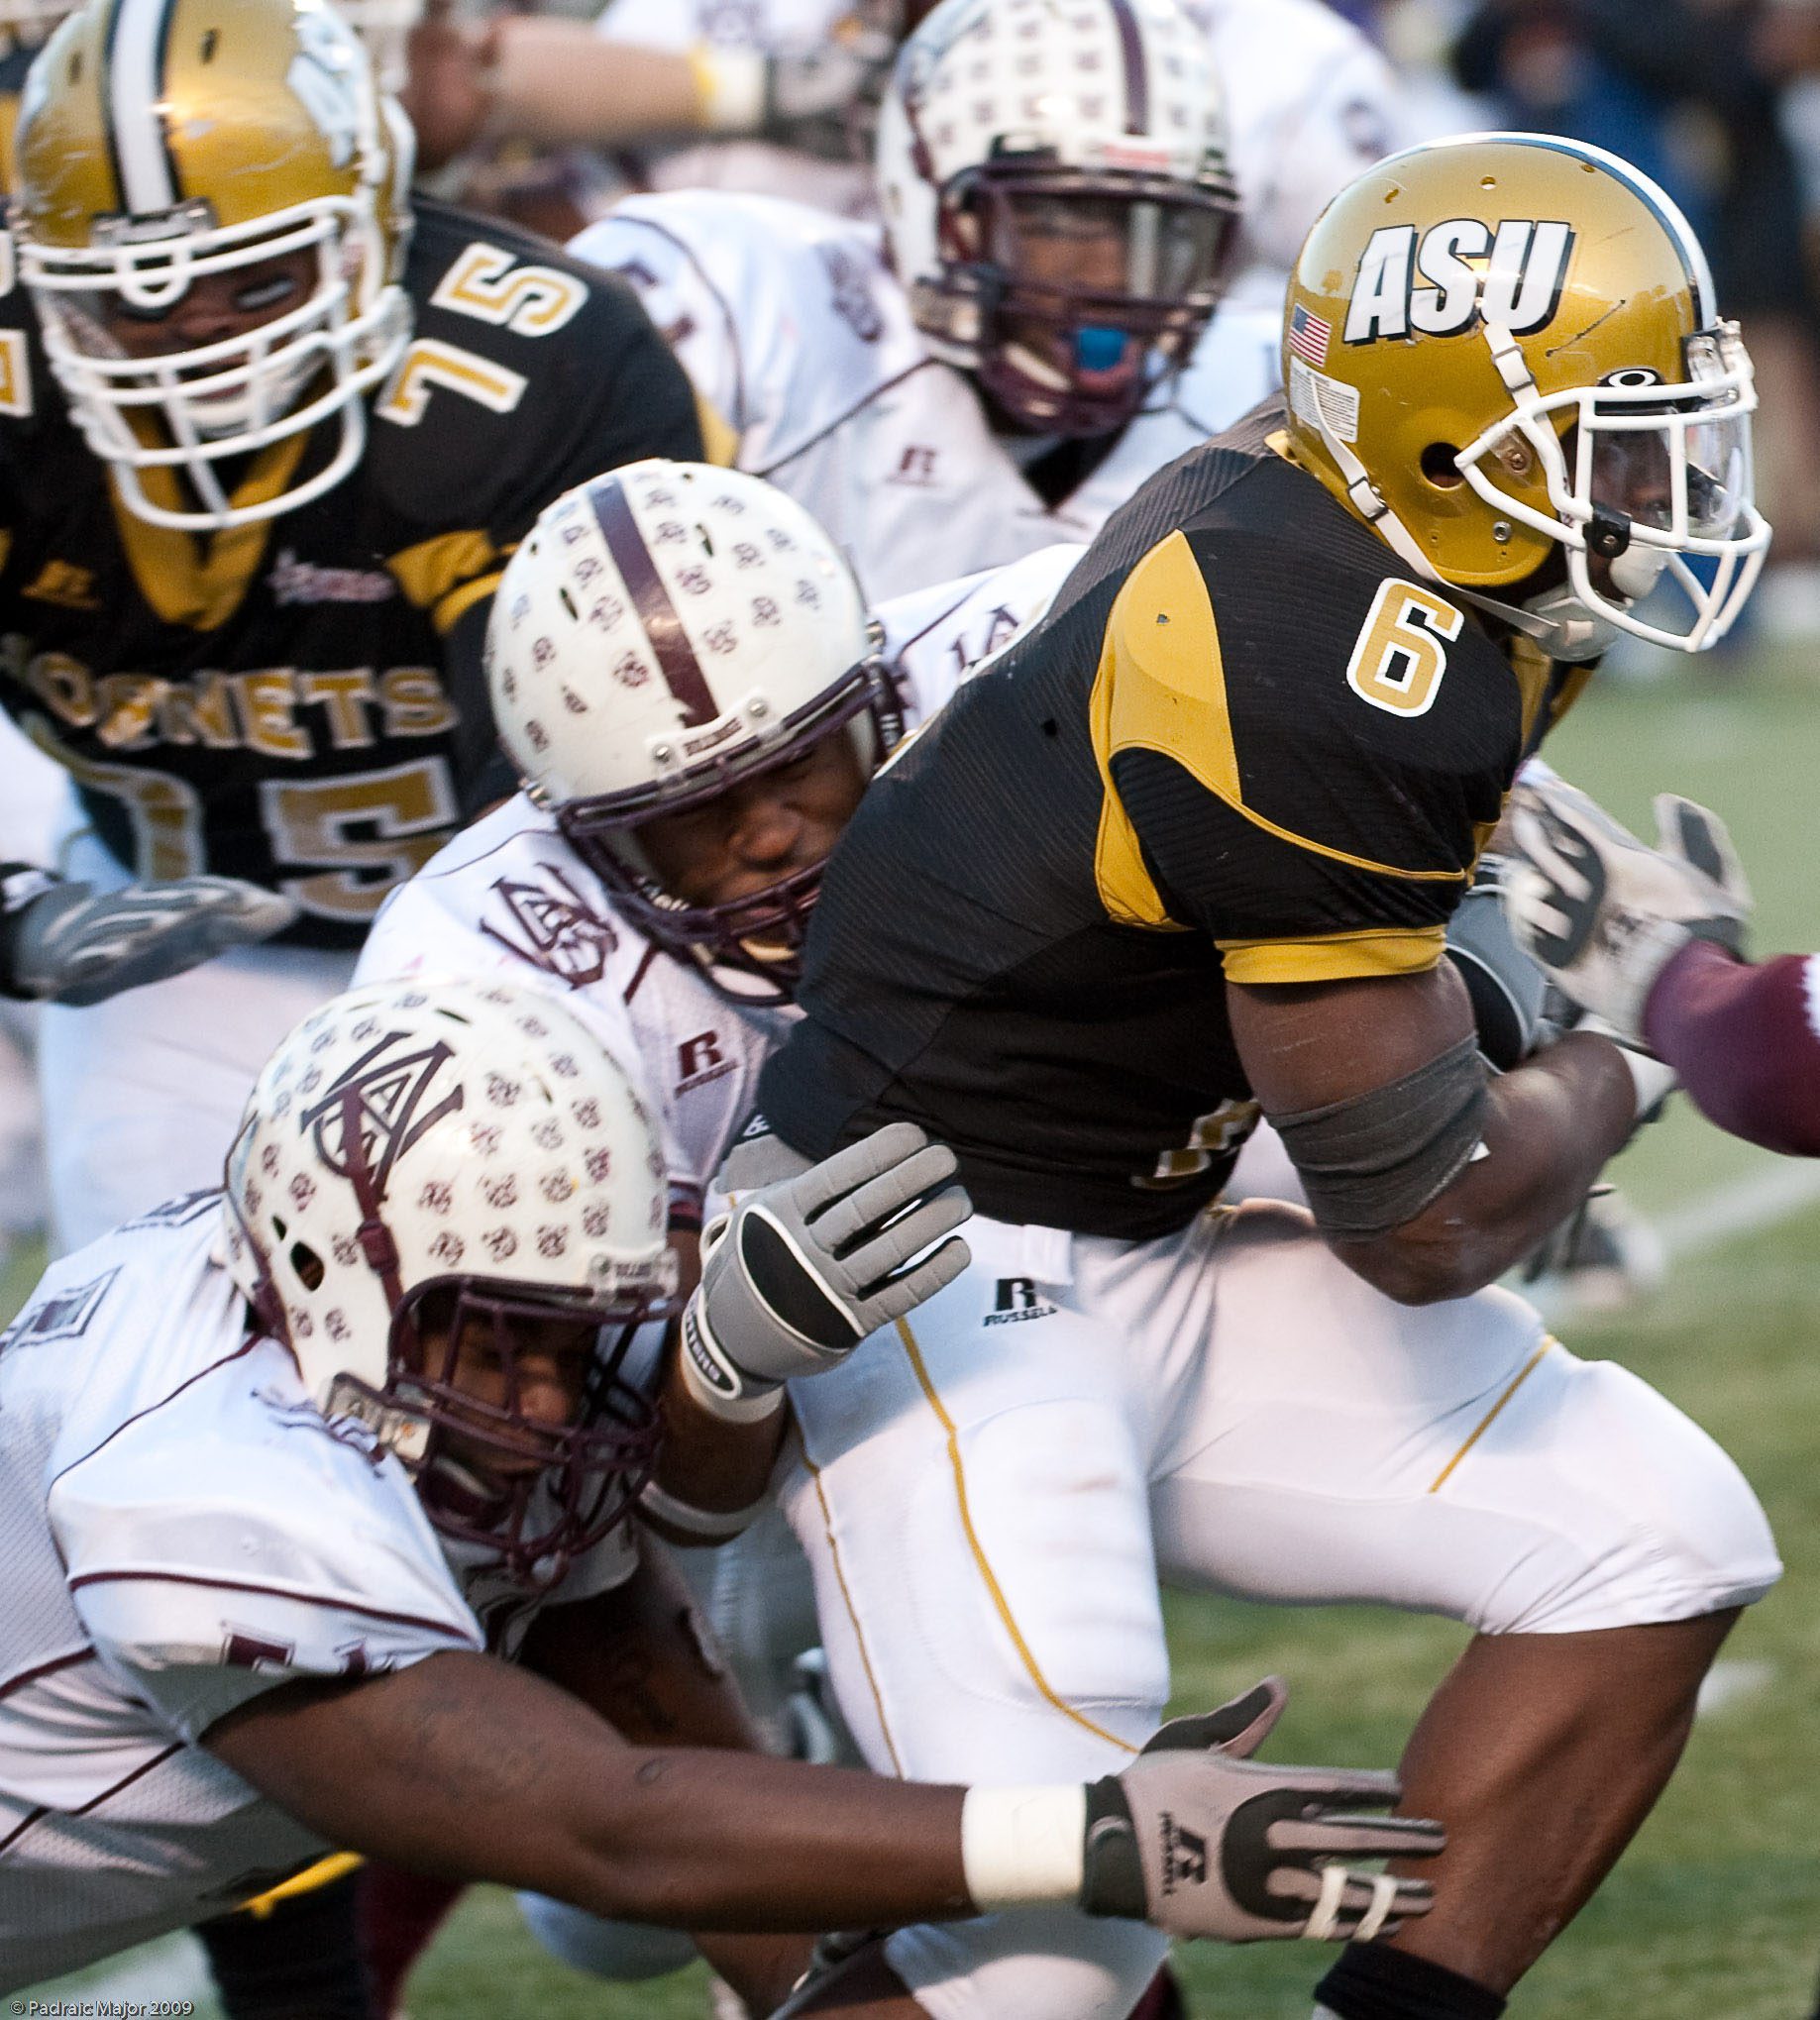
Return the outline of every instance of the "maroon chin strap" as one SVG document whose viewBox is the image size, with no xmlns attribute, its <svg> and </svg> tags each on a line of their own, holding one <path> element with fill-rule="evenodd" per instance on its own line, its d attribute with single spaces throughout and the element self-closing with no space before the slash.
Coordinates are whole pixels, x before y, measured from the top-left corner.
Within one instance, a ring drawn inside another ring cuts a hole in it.
<svg viewBox="0 0 1820 2020">
<path fill-rule="evenodd" d="M 380 1279 L 387 1306 L 395 1324 L 403 1298 L 399 1256 L 395 1240 L 380 1215 L 381 1192 L 367 1156 L 364 1135 L 358 1123 L 364 1094 L 358 1083 L 345 1089 L 342 1096 L 342 1139 L 348 1174 L 362 1218 L 355 1236 L 370 1266 Z"/>
</svg>

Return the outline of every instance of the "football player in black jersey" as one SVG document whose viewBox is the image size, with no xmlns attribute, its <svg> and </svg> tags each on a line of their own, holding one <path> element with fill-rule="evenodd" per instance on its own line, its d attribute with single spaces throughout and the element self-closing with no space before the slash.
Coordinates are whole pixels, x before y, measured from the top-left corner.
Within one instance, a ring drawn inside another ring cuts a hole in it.
<svg viewBox="0 0 1820 2020">
<path fill-rule="evenodd" d="M 479 660 L 488 601 L 504 558 L 543 504 L 577 478 L 645 454 L 699 455 L 700 433 L 689 384 L 628 291 L 525 236 L 407 195 L 410 134 L 334 13 L 284 0 L 98 0 L 58 28 L 30 74 L 16 136 L 15 261 L 0 269 L 0 700 L 72 776 L 87 828 L 70 867 L 97 887 L 224 873 L 280 895 L 298 914 L 279 938 L 113 1006 L 48 1012 L 43 1052 L 57 1231 L 65 1246 L 184 1189 L 211 1183 L 259 1055 L 303 1009 L 338 986 L 382 896 L 501 787 Z"/>
<path fill-rule="evenodd" d="M 1320 1987 L 1318 2012 L 1341 2020 L 1489 2020 L 1629 1841 L 1673 1768 L 1702 1677 L 1737 1614 L 1778 1575 L 1771 1538 L 1746 1482 L 1704 1435 L 1626 1372 L 1567 1354 L 1520 1300 L 1487 1286 L 1560 1219 L 1665 1087 L 1659 1068 L 1599 1035 L 1574 1034 L 1493 1079 L 1442 941 L 1521 764 L 1618 629 L 1698 651 L 1737 615 L 1768 536 L 1750 499 L 1751 367 L 1686 225 L 1655 185 L 1600 152 L 1536 137 L 1474 137 L 1394 157 L 1334 201 L 1304 247 L 1284 325 L 1287 399 L 1160 473 L 1106 526 L 1043 623 L 973 681 L 879 776 L 830 862 L 808 937 L 800 1022 L 760 1083 L 765 1116 L 803 1156 L 904 1116 L 953 1144 L 977 1210 L 970 1272 L 797 1405 L 804 1455 L 784 1502 L 814 1563 L 833 1682 L 867 1755 L 912 1777 L 975 1758 L 1016 1779 L 1045 1761 L 1124 1758 L 1168 1685 L 1156 1575 L 1291 1603 L 1361 1599 L 1453 1616 L 1478 1632 L 1416 1729 L 1403 1764 L 1410 1800 L 1448 1826 L 1443 1899 L 1422 1927 L 1350 1947 Z M 1041 1928 L 900 1931 L 829 1998 L 872 2016 L 1117 2012 L 1158 1954 L 1055 1917 Z M 1280 1131 L 1313 1209 L 1217 1204 L 1237 1148 L 1262 1112 Z"/>
</svg>

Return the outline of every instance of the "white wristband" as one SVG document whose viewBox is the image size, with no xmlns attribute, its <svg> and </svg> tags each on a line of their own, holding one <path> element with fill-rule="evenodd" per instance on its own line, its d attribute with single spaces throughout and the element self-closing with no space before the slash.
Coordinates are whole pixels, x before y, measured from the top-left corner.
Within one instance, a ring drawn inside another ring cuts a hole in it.
<svg viewBox="0 0 1820 2020">
<path fill-rule="evenodd" d="M 765 122 L 767 58 L 758 51 L 698 45 L 690 52 L 689 58 L 700 99 L 702 127 L 709 132 L 751 135 L 759 131 Z"/>
<path fill-rule="evenodd" d="M 1657 1107 L 1678 1084 L 1678 1077 L 1673 1069 L 1626 1041 L 1611 1024 L 1596 1016 L 1586 1016 L 1575 1026 L 1576 1030 L 1606 1037 L 1617 1047 L 1632 1079 L 1635 1095 L 1634 1118 L 1640 1119 Z"/>
<path fill-rule="evenodd" d="M 783 1406 L 786 1394 L 780 1384 L 758 1384 L 738 1376 L 701 1319 L 701 1293 L 698 1287 L 685 1308 L 680 1327 L 679 1360 L 684 1387 L 694 1401 L 708 1414 L 729 1424 L 748 1425 L 771 1419 Z"/>
<path fill-rule="evenodd" d="M 965 1793 L 962 1816 L 962 1858 L 967 1890 L 976 1909 L 982 1914 L 1030 1905 L 1079 1902 L 1083 1882 L 1088 1791 L 1081 1784 L 1063 1786 L 972 1787 Z"/>
<path fill-rule="evenodd" d="M 1678 1078 L 1674 1070 L 1653 1056 L 1626 1046 L 1621 1046 L 1622 1055 L 1632 1078 L 1636 1094 L 1636 1116 L 1640 1119 L 1652 1111 L 1678 1086 Z"/>
<path fill-rule="evenodd" d="M 707 1511 L 672 1495 L 652 1480 L 646 1483 L 639 1495 L 639 1506 L 643 1512 L 669 1529 L 705 1544 L 724 1542 L 741 1534 L 767 1505 L 766 1496 L 739 1510 L 728 1512 Z"/>
</svg>

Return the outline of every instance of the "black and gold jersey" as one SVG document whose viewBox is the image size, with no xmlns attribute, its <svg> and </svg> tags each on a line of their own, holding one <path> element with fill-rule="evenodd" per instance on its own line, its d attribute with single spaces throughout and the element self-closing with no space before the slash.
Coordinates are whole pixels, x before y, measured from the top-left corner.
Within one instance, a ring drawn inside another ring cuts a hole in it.
<svg viewBox="0 0 1820 2020">
<path fill-rule="evenodd" d="M 414 313 L 413 337 L 393 377 L 371 398 L 366 453 L 353 475 L 294 512 L 199 538 L 135 518 L 70 422 L 7 260 L 0 318 L 0 698 L 34 740 L 72 773 L 95 828 L 118 860 L 145 879 L 217 871 L 286 891 L 303 908 L 291 938 L 319 945 L 357 945 L 385 893 L 437 850 L 470 812 L 511 786 L 495 750 L 481 662 L 487 607 L 505 560 L 546 502 L 601 470 L 649 455 L 698 459 L 702 443 L 690 384 L 628 288 L 511 227 L 419 202 L 405 280 Z M 250 457 L 232 495 L 243 504 L 269 495 L 333 450 L 336 423 Z M 144 474 L 154 500 L 181 503 L 169 471 Z"/>
<path fill-rule="evenodd" d="M 828 868 L 808 938 L 802 1020 L 763 1076 L 760 1105 L 787 1140 L 815 1156 L 889 1119 L 909 1116 L 954 1147 L 978 1210 L 996 1218 L 1140 1239 L 1184 1224 L 1221 1187 L 1257 1113 L 1229 1029 L 1225 984 L 1298 983 L 1422 971 L 1442 958 L 1445 930 L 1520 761 L 1568 685 L 1545 660 L 1502 651 L 1464 605 L 1400 574 L 1396 555 L 1282 453 L 1279 410 L 1267 408 L 1157 474 L 1109 524 L 1070 577 L 1047 620 L 965 687 L 874 784 Z"/>
</svg>

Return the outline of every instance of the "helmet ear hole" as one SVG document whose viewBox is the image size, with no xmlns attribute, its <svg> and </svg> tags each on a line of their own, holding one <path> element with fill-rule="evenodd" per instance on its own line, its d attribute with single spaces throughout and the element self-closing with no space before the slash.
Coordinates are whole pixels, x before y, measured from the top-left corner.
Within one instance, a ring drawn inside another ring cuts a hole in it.
<svg viewBox="0 0 1820 2020">
<path fill-rule="evenodd" d="M 306 1289 L 314 1291 L 320 1288 L 326 1274 L 325 1267 L 319 1254 L 306 1243 L 299 1241 L 292 1244 L 288 1252 L 288 1259 L 293 1270 Z"/>
<path fill-rule="evenodd" d="M 1456 488 L 1464 479 L 1457 467 L 1458 452 L 1455 446 L 1447 443 L 1436 442 L 1428 445 L 1422 452 L 1419 461 L 1423 477 L 1438 488 Z"/>
</svg>

